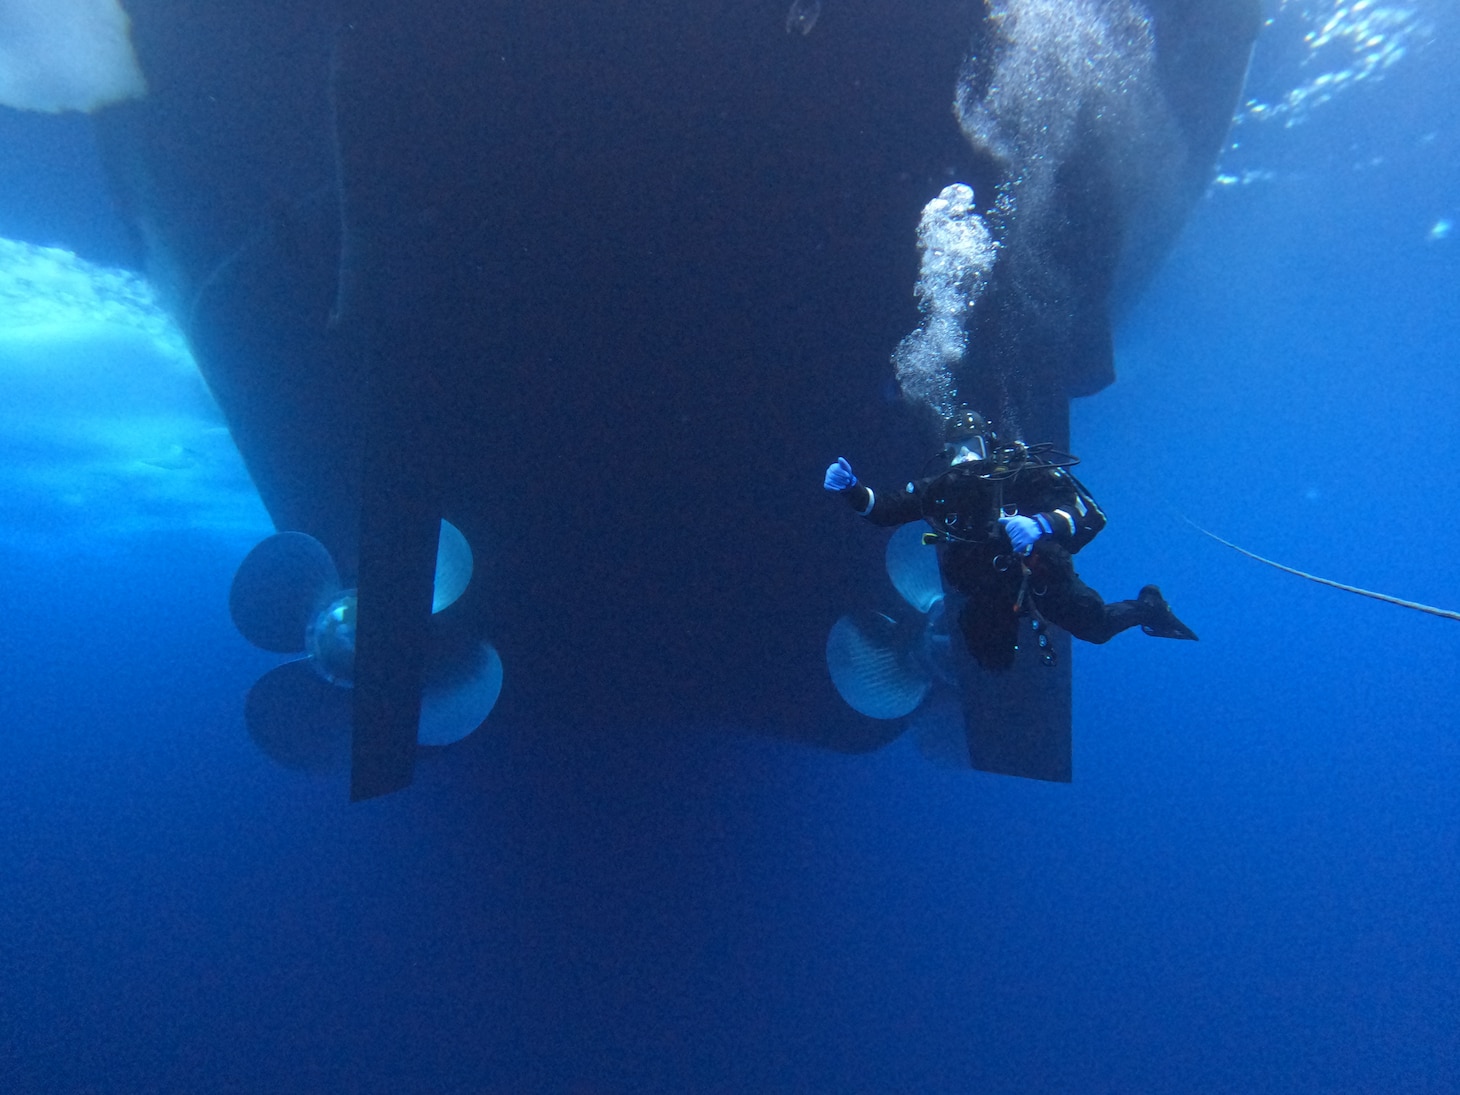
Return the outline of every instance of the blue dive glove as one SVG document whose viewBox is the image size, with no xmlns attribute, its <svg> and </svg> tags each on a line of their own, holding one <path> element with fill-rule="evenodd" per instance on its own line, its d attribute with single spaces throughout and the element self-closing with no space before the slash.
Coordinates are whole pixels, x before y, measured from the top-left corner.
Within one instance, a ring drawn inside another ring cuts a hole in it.
<svg viewBox="0 0 1460 1095">
<path fill-rule="evenodd" d="M 1017 514 L 1000 516 L 999 521 L 1005 531 L 1015 552 L 1019 555 L 1026 556 L 1030 554 L 1035 543 L 1053 530 L 1042 513 L 1033 518 Z"/>
<path fill-rule="evenodd" d="M 858 480 L 852 470 L 850 463 L 844 458 L 839 457 L 836 462 L 830 465 L 825 473 L 824 488 L 829 491 L 840 492 L 848 490 L 857 484 Z"/>
</svg>

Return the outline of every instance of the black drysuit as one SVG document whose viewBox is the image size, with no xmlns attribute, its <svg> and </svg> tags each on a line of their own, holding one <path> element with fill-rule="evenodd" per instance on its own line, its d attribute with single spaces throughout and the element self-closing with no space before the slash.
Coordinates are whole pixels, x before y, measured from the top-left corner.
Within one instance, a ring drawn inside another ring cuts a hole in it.
<svg viewBox="0 0 1460 1095">
<path fill-rule="evenodd" d="M 844 492 L 852 506 L 871 523 L 888 527 L 926 519 L 935 530 L 952 533 L 939 539 L 939 563 L 946 585 L 966 597 L 958 622 L 970 653 L 987 669 L 1002 669 L 1013 664 L 1021 608 L 1030 607 L 1042 618 L 1081 639 L 1100 644 L 1131 626 L 1157 623 L 1162 617 L 1153 604 L 1137 599 L 1106 604 L 1100 594 L 1080 580 L 1071 558 L 1104 528 L 1106 518 L 1082 484 L 1065 468 L 1027 466 L 1004 479 L 988 479 L 979 474 L 993 467 L 989 462 L 969 462 L 907 485 L 902 492 L 883 494 L 858 483 Z M 1053 531 L 1039 538 L 1028 557 L 1017 556 L 997 518 L 1001 515 L 1043 516 Z"/>
</svg>

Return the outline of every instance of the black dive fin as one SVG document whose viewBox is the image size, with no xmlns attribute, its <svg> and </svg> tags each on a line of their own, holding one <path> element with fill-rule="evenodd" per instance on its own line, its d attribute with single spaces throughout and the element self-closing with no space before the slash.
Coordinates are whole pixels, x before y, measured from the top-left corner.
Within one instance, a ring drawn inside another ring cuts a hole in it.
<svg viewBox="0 0 1460 1095">
<path fill-rule="evenodd" d="M 1151 625 L 1143 625 L 1142 629 L 1147 635 L 1164 638 L 1197 641 L 1198 637 L 1192 630 L 1181 622 L 1167 606 L 1166 611 L 1166 619 L 1157 624 Z"/>
<path fill-rule="evenodd" d="M 1142 625 L 1142 629 L 1146 635 L 1164 638 L 1196 641 L 1199 637 L 1178 619 L 1156 586 L 1148 585 L 1141 590 L 1138 599 L 1152 611 L 1152 621 Z"/>
</svg>

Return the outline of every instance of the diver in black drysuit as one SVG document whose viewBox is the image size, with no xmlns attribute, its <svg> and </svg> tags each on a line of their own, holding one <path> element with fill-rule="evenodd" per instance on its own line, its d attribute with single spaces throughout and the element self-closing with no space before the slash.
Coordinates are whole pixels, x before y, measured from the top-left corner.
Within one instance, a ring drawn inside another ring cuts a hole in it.
<svg viewBox="0 0 1460 1095">
<path fill-rule="evenodd" d="M 933 527 L 945 584 L 967 598 L 959 614 L 959 627 L 971 654 L 986 669 L 1006 669 L 1014 664 L 1019 616 L 1025 611 L 1085 641 L 1101 643 L 1138 624 L 1148 635 L 1194 640 L 1198 637 L 1175 617 L 1156 585 L 1145 585 L 1136 599 L 1109 603 L 1078 577 L 1071 558 L 1102 530 L 1107 520 L 1087 490 L 1067 469 L 1074 459 L 1051 460 L 1021 445 L 997 447 L 997 440 L 978 414 L 966 412 L 953 422 L 942 465 L 934 475 L 908 484 L 903 492 L 881 494 L 860 483 L 843 457 L 827 469 L 824 488 L 843 495 L 858 513 L 877 526 L 894 526 L 925 519 Z"/>
</svg>

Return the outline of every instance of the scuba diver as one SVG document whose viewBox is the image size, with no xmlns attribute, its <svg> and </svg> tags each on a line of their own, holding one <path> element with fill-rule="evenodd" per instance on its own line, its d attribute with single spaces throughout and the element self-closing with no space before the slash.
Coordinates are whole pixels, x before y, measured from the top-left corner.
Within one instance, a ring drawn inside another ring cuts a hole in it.
<svg viewBox="0 0 1460 1095">
<path fill-rule="evenodd" d="M 1089 492 L 1069 470 L 1078 460 L 1047 445 L 1001 444 L 988 423 L 974 411 L 961 410 L 950 423 L 946 443 L 927 474 L 898 493 L 881 494 L 861 483 L 844 457 L 827 468 L 824 489 L 841 494 L 864 519 L 883 527 L 924 520 L 932 527 L 923 542 L 937 545 L 940 570 L 946 585 L 966 598 L 957 621 L 969 651 L 986 670 L 1008 669 L 1014 663 L 1020 616 L 1029 613 L 1039 625 L 1052 624 L 1085 641 L 1102 644 L 1125 629 L 1139 625 L 1147 635 L 1196 641 L 1197 635 L 1178 620 L 1155 585 L 1146 585 L 1135 599 L 1109 603 L 1078 577 L 1072 558 L 1102 530 L 1107 520 Z"/>
</svg>

